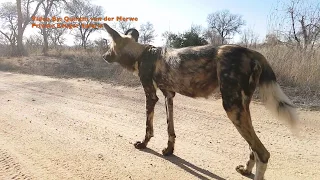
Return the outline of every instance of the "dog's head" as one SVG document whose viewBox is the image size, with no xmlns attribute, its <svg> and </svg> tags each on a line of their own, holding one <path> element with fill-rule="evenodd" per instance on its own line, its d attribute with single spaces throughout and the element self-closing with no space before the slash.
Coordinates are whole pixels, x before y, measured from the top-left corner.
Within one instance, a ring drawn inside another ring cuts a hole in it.
<svg viewBox="0 0 320 180">
<path fill-rule="evenodd" d="M 112 42 L 110 47 L 108 51 L 103 55 L 103 59 L 109 63 L 111 63 L 116 62 L 129 69 L 131 69 L 132 65 L 136 60 L 142 53 L 145 47 L 141 44 L 137 42 L 139 37 L 139 32 L 135 29 L 134 28 L 127 30 L 125 34 L 124 35 L 120 34 L 109 26 L 110 25 L 104 24 L 104 26 L 108 33 L 111 37 L 112 38 Z"/>
</svg>

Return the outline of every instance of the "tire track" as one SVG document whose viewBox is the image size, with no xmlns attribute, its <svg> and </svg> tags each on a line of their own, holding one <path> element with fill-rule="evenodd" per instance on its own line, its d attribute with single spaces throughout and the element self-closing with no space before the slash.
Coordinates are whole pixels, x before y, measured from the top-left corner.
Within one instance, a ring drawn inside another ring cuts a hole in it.
<svg viewBox="0 0 320 180">
<path fill-rule="evenodd" d="M 24 179 L 29 180 L 33 179 L 29 173 L 26 173 L 19 162 L 20 161 L 6 150 L 2 148 L 0 148 L 0 179 Z"/>
</svg>

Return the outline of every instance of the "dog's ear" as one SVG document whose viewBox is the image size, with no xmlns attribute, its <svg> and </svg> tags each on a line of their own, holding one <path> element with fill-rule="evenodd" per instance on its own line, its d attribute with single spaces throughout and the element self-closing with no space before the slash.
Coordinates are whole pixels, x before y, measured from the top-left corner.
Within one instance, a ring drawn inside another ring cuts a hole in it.
<svg viewBox="0 0 320 180">
<path fill-rule="evenodd" d="M 130 28 L 132 29 L 128 29 L 125 34 L 125 35 L 129 35 L 134 38 L 137 43 L 139 36 L 139 32 L 134 28 Z"/>
<path fill-rule="evenodd" d="M 113 29 L 108 25 L 105 23 L 104 22 L 104 26 L 107 31 L 112 38 L 114 42 L 115 41 L 116 41 L 121 38 L 120 34 Z"/>
</svg>

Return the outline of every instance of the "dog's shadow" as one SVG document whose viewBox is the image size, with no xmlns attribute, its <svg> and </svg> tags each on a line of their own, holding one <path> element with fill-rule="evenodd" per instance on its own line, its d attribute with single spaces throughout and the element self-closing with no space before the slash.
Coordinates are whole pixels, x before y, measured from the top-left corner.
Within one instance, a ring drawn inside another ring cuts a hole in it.
<svg viewBox="0 0 320 180">
<path fill-rule="evenodd" d="M 213 179 L 220 180 L 225 180 L 225 179 L 205 169 L 199 167 L 179 157 L 175 155 L 168 156 L 164 156 L 161 154 L 151 149 L 147 148 L 146 149 L 142 149 L 141 151 L 149 153 L 155 155 L 168 161 L 172 163 L 189 173 L 200 179 L 207 180 L 209 180 L 210 179 L 204 176 L 205 175 Z"/>
</svg>

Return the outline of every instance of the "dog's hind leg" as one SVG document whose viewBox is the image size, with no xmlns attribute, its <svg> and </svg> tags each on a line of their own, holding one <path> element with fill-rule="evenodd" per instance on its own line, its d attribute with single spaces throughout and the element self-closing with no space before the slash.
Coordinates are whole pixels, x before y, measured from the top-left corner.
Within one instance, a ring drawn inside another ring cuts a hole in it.
<svg viewBox="0 0 320 180">
<path fill-rule="evenodd" d="M 257 136 L 253 128 L 250 115 L 249 107 L 249 103 L 242 104 L 242 102 L 245 97 L 241 96 L 241 93 L 234 93 L 234 96 L 222 95 L 223 101 L 223 105 L 226 111 L 229 118 L 235 126 L 244 139 L 248 142 L 253 152 L 256 162 L 257 167 L 256 168 L 256 172 L 254 180 L 262 180 L 267 167 L 267 165 L 270 155 L 269 153 Z M 254 165 L 253 158 L 250 159 L 245 168 L 241 168 L 241 166 L 237 166 L 237 171 L 245 175 L 250 174 Z M 232 93 L 228 93 L 229 95 Z"/>
<path fill-rule="evenodd" d="M 251 149 L 250 147 L 250 152 L 251 150 L 250 154 L 249 159 L 246 164 L 246 166 L 240 165 L 236 167 L 236 171 L 241 174 L 247 176 L 252 174 L 252 170 L 255 164 L 255 158 L 254 153 Z"/>
<path fill-rule="evenodd" d="M 168 91 L 164 90 L 161 89 L 165 97 L 165 102 L 167 118 L 167 122 L 168 140 L 168 144 L 166 148 L 164 148 L 162 152 L 164 156 L 172 155 L 174 150 L 175 139 L 176 137 L 174 128 L 173 113 L 173 97 L 175 96 L 175 92 Z"/>
<path fill-rule="evenodd" d="M 251 67 L 248 73 L 243 73 L 236 68 L 238 67 L 233 67 L 228 64 L 222 64 L 221 70 L 219 74 L 220 85 L 220 89 L 222 96 L 223 106 L 229 118 L 242 136 L 247 142 L 252 149 L 251 158 L 247 163 L 247 167 L 239 166 L 236 168 L 238 172 L 242 174 L 247 175 L 251 172 L 254 165 L 254 158 L 256 162 L 256 172 L 254 180 L 263 180 L 265 172 L 267 168 L 267 164 L 270 157 L 270 154 L 261 142 L 256 134 L 252 125 L 251 117 L 249 107 L 250 102 L 261 72 L 261 67 L 253 62 Z"/>
</svg>

